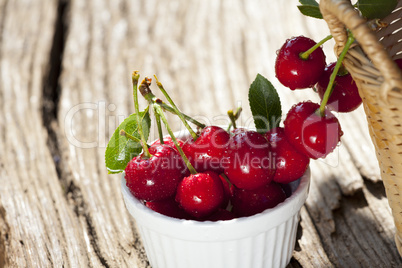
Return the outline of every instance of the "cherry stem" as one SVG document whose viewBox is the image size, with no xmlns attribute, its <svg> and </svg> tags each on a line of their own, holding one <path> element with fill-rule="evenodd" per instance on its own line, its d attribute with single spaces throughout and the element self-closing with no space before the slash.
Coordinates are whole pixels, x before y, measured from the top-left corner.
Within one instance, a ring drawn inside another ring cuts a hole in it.
<svg viewBox="0 0 402 268">
<path fill-rule="evenodd" d="M 227 113 L 230 120 L 231 121 L 228 126 L 227 130 L 228 132 L 233 125 L 234 130 L 235 129 L 237 128 L 236 124 L 236 120 L 239 118 L 242 111 L 242 108 L 240 107 L 238 107 L 236 111 L 237 112 L 233 112 L 233 110 L 229 110 Z"/>
<path fill-rule="evenodd" d="M 348 51 L 351 45 L 355 40 L 355 39 L 351 32 L 349 32 L 347 40 L 345 45 L 342 51 L 337 60 L 336 64 L 332 73 L 321 103 L 319 110 L 320 115 L 323 116 L 325 115 L 325 108 L 332 92 L 333 88 L 334 82 L 338 73 L 338 72 L 342 65 L 342 62 Z"/>
<path fill-rule="evenodd" d="M 197 172 L 195 169 L 191 164 L 187 157 L 178 143 L 176 137 L 175 137 L 173 132 L 170 127 L 166 118 L 161 107 L 158 103 L 155 103 L 154 106 L 155 112 L 159 115 L 167 130 L 170 136 L 178 151 L 181 156 L 187 167 L 191 173 L 192 174 L 197 174 Z"/>
<path fill-rule="evenodd" d="M 236 124 L 236 120 L 239 119 L 241 112 L 242 110 L 243 112 L 243 108 L 239 107 L 235 110 L 237 111 L 233 113 L 233 110 L 229 110 L 228 113 L 228 117 L 229 115 L 230 122 L 226 130 L 227 131 L 229 132 L 232 125 L 235 130 L 237 128 Z M 231 113 L 233 114 L 233 118 L 231 118 Z"/>
<path fill-rule="evenodd" d="M 183 115 L 179 110 L 171 98 L 157 78 L 156 75 L 154 75 L 157 85 L 160 90 L 164 95 L 174 110 L 174 112 L 178 115 L 182 122 L 189 132 L 195 142 L 197 140 L 198 136 L 194 131 L 189 125 L 185 119 Z"/>
<path fill-rule="evenodd" d="M 229 184 L 229 188 L 232 188 L 233 184 L 232 183 L 227 176 L 223 173 L 221 173 L 220 176 Z M 227 207 L 226 206 L 226 210 L 230 211 L 231 212 L 233 208 L 232 202 L 230 200 L 229 203 Z"/>
<path fill-rule="evenodd" d="M 140 76 L 137 70 L 132 73 L 133 93 L 134 103 L 136 116 L 138 127 L 138 131 L 140 135 L 141 139 L 141 144 L 143 148 L 144 153 L 144 157 L 147 158 L 151 157 L 151 155 L 148 149 L 148 147 L 143 131 L 142 125 L 142 121 L 139 114 L 138 91 L 137 93 L 138 85 L 138 81 Z M 141 82 L 141 86 L 144 83 L 148 83 L 147 79 L 145 79 Z"/>
<path fill-rule="evenodd" d="M 151 104 L 158 103 L 161 107 L 162 109 L 174 114 L 176 114 L 175 110 L 167 104 L 162 101 L 155 96 L 152 92 L 148 84 L 143 86 L 140 86 L 139 90 L 143 97 Z M 189 122 L 193 123 L 195 125 L 200 128 L 205 128 L 205 124 L 203 124 L 183 113 L 180 114 Z"/>
<path fill-rule="evenodd" d="M 308 50 L 304 52 L 300 53 L 300 58 L 304 60 L 307 60 L 309 57 L 311 53 L 312 53 L 319 47 L 332 38 L 332 35 L 329 35 L 323 39 L 315 45 Z"/>
<path fill-rule="evenodd" d="M 237 127 L 236 128 L 236 123 L 235 120 L 236 122 L 235 116 L 233 110 L 229 110 L 227 113 L 229 118 L 231 122 L 231 124 L 235 130 Z"/>
<path fill-rule="evenodd" d="M 129 134 L 123 129 L 121 129 L 119 133 L 120 135 L 128 138 L 134 141 L 134 142 L 141 143 L 141 140 L 136 137 Z"/>
<path fill-rule="evenodd" d="M 157 125 L 159 138 L 160 142 L 160 144 L 164 144 L 163 134 L 162 129 L 160 116 L 156 111 L 155 107 L 154 105 L 155 117 Z"/>
</svg>

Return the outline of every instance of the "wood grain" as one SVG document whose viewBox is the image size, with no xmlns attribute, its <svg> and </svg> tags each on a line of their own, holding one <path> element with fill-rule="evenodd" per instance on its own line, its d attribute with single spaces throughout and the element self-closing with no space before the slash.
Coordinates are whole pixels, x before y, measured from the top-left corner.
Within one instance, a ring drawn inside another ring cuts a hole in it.
<svg viewBox="0 0 402 268">
<path fill-rule="evenodd" d="M 279 84 L 274 73 L 276 51 L 288 37 L 304 34 L 318 41 L 329 34 L 325 22 L 304 17 L 298 12 L 296 0 L 276 1 L 239 0 L 225 1 L 92 0 L 26 1 L 0 0 L 0 177 L 0 267 L 150 267 L 134 222 L 126 211 L 120 192 L 120 175 L 108 175 L 104 165 L 104 152 L 108 140 L 119 123 L 134 111 L 130 78 L 132 70 L 139 70 L 143 77 L 157 75 L 181 110 L 207 124 L 227 124 L 226 111 L 242 105 L 244 111 L 238 125 L 253 126 L 247 98 L 248 88 L 258 72 L 268 78 L 278 90 L 282 103 L 283 115 L 296 102 L 309 99 L 318 101 L 316 94 L 310 90 L 292 92 Z M 362 108 L 350 114 L 339 115 L 344 132 L 341 144 L 330 157 L 311 162 L 312 180 L 309 197 L 301 212 L 298 240 L 290 267 L 397 267 L 402 265 L 393 241 L 393 221 L 378 171 L 377 163 Z M 332 42 L 324 45 L 328 63 L 334 60 Z M 178 119 L 168 116 L 173 128 L 179 129 L 181 125 Z M 151 139 L 156 138 L 154 126 L 151 132 Z M 140 105 L 145 108 L 145 101 L 141 100 Z M 153 85 L 154 92 L 159 95 L 157 88 Z"/>
<path fill-rule="evenodd" d="M 1 91 L 0 95 L 1 107 L 0 147 L 2 152 L 0 158 L 1 167 L 0 200 L 1 221 L 0 226 L 0 266 L 7 264 L 11 266 L 30 267 L 60 263 L 66 258 L 64 248 L 63 230 L 60 218 L 65 218 L 64 225 L 74 231 L 66 203 L 59 202 L 63 195 L 58 180 L 53 159 L 46 144 L 47 138 L 47 131 L 43 125 L 41 113 L 43 82 L 49 63 L 49 56 L 52 44 L 57 7 L 54 2 L 47 5 L 32 2 L 10 1 L 1 1 L 1 46 L 0 53 Z M 24 23 L 20 23 L 23 17 Z"/>
</svg>

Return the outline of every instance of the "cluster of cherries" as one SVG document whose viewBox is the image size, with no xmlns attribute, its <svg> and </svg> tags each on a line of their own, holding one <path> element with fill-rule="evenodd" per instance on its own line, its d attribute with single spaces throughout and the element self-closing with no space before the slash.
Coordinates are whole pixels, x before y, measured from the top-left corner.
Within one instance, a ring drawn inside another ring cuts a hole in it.
<svg viewBox="0 0 402 268">
<path fill-rule="evenodd" d="M 141 200 L 145 200 L 146 206 L 164 215 L 184 219 L 211 220 L 211 221 L 232 219 L 236 217 L 249 216 L 275 206 L 286 199 L 288 193 L 286 184 L 301 177 L 308 167 L 309 161 L 308 157 L 296 151 L 287 141 L 283 128 L 276 128 L 262 135 L 255 131 L 237 128 L 229 132 L 218 126 L 207 126 L 201 130 L 196 141 L 191 137 L 186 140 L 176 138 L 189 162 L 196 171 L 192 174 L 180 155 L 177 148 L 170 137 L 164 139 L 164 145 L 158 140 L 149 146 L 149 150 L 153 156 L 145 159 L 142 154 L 130 161 L 125 171 L 127 185 L 134 196 Z"/>
<path fill-rule="evenodd" d="M 183 219 L 208 220 L 225 220 L 252 215 L 273 207 L 282 202 L 291 194 L 287 185 L 301 177 L 307 169 L 311 159 L 324 158 L 336 148 L 343 134 L 339 122 L 331 110 L 338 112 L 348 112 L 354 110 L 362 103 L 354 81 L 345 70 L 338 72 L 332 87 L 328 89 L 329 82 L 335 63 L 326 65 L 325 56 L 320 46 L 311 39 L 301 36 L 287 40 L 278 53 L 275 68 L 277 78 L 284 85 L 292 89 L 311 88 L 316 87 L 321 99 L 329 98 L 324 106 L 310 101 L 301 102 L 293 106 L 288 112 L 282 127 L 276 127 L 263 134 L 248 129 L 238 128 L 227 130 L 217 126 L 208 126 L 202 129 L 196 134 L 183 139 L 171 137 L 156 141 L 148 146 L 150 156 L 140 155 L 130 161 L 125 170 L 126 183 L 132 194 L 137 198 L 144 201 L 146 206 L 155 211 L 168 216 Z M 326 94 L 330 90 L 333 94 Z"/>
<path fill-rule="evenodd" d="M 322 101 L 327 90 L 331 75 L 333 74 L 336 62 L 326 65 L 326 58 L 322 49 L 315 41 L 303 36 L 299 36 L 291 39 L 287 40 L 278 53 L 275 65 L 276 76 L 281 83 L 292 90 L 310 88 L 315 88 Z M 329 109 L 338 112 L 351 112 L 360 106 L 362 101 L 355 83 L 353 79 L 346 69 L 342 66 L 336 75 L 332 88 L 329 89 L 331 93 L 325 107 Z"/>
</svg>

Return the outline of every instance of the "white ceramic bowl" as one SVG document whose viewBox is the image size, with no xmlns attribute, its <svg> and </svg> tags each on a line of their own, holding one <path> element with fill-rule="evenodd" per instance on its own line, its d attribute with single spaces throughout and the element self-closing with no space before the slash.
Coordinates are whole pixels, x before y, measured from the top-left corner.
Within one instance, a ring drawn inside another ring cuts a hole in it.
<svg viewBox="0 0 402 268">
<path fill-rule="evenodd" d="M 300 210 L 307 198 L 310 180 L 310 169 L 300 179 L 291 183 L 292 195 L 275 207 L 249 217 L 244 217 L 231 220 L 214 222 L 208 221 L 202 222 L 191 220 L 182 220 L 165 216 L 151 210 L 133 196 L 127 187 L 123 176 L 121 184 L 124 200 L 129 213 L 134 217 L 148 257 L 153 268 L 234 268 L 285 267 L 290 261 L 295 244 Z"/>
</svg>

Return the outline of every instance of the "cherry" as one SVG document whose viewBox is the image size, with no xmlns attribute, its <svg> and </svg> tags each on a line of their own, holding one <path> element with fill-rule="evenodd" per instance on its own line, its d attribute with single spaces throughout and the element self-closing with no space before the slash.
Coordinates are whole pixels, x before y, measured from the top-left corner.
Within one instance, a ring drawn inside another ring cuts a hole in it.
<svg viewBox="0 0 402 268">
<path fill-rule="evenodd" d="M 236 218 L 235 214 L 227 210 L 221 208 L 219 209 L 211 215 L 204 220 L 213 221 L 230 220 Z"/>
<path fill-rule="evenodd" d="M 234 135 L 230 140 L 226 156 L 224 160 L 224 173 L 228 178 L 236 187 L 244 189 L 255 189 L 269 183 L 273 178 L 275 171 L 275 167 L 271 158 L 269 145 L 266 139 L 260 133 L 253 131 L 243 131 Z"/>
<path fill-rule="evenodd" d="M 198 172 L 210 170 L 216 171 L 218 173 L 224 172 L 221 166 L 221 161 L 226 149 L 227 145 L 229 141 L 230 137 L 229 133 L 223 129 L 217 126 L 208 126 L 203 128 L 199 136 L 195 142 L 191 137 L 183 146 L 183 150 L 185 154 L 188 158 L 190 162 Z"/>
<path fill-rule="evenodd" d="M 321 106 L 310 101 L 301 102 L 293 106 L 289 111 L 284 122 L 284 126 L 285 134 L 289 142 L 299 151 L 313 159 L 324 158 L 335 149 L 340 140 L 340 138 L 343 134 L 338 120 L 330 111 L 326 110 L 324 116 L 321 116 L 318 111 Z"/>
<path fill-rule="evenodd" d="M 332 92 L 329 98 L 327 103 L 327 107 L 332 110 L 339 112 L 350 112 L 358 108 L 361 104 L 362 100 L 359 94 L 358 89 L 355 82 L 350 74 L 343 68 L 341 68 L 342 71 L 338 73 L 335 79 Z M 322 101 L 326 90 L 329 83 L 330 77 L 335 67 L 336 61 L 326 66 L 322 75 L 320 79 L 317 84 L 318 93 Z"/>
<path fill-rule="evenodd" d="M 219 176 L 222 182 L 224 193 L 223 198 L 224 196 L 223 201 L 221 207 L 222 209 L 226 209 L 228 206 L 230 201 L 231 195 L 232 197 L 234 187 L 233 184 L 230 184 L 223 174 Z"/>
<path fill-rule="evenodd" d="M 296 150 L 288 141 L 283 128 L 279 127 L 272 129 L 265 134 L 265 137 L 268 141 L 275 160 L 276 166 L 276 171 L 274 176 L 273 181 L 281 183 L 288 183 L 298 179 L 304 174 L 308 167 L 310 159 L 305 155 Z"/>
<path fill-rule="evenodd" d="M 178 166 L 177 167 L 182 171 L 183 175 L 184 175 L 188 176 L 190 173 L 186 166 L 186 165 L 182 158 L 180 156 L 180 160 L 176 163 L 178 163 Z M 179 152 L 173 141 L 171 137 L 164 137 L 163 142 L 164 140 L 164 144 L 169 146 L 172 147 L 179 155 Z M 176 138 L 177 141 L 180 147 L 183 148 L 184 142 L 184 141 L 178 138 Z M 159 139 L 158 139 L 152 143 L 151 146 L 156 146 L 161 144 Z"/>
<path fill-rule="evenodd" d="M 233 211 L 237 217 L 241 217 L 254 215 L 263 211 L 269 208 L 272 208 L 286 199 L 286 195 L 280 185 L 274 182 L 268 184 L 256 189 L 252 190 L 247 190 L 243 189 L 235 188 L 233 198 L 232 197 Z"/>
<path fill-rule="evenodd" d="M 215 212 L 222 204 L 224 196 L 224 192 L 221 179 L 219 177 L 214 171 L 207 171 L 202 173 L 192 174 L 181 181 L 177 189 L 176 200 L 187 213 L 196 218 L 203 218 Z"/>
<path fill-rule="evenodd" d="M 181 169 L 180 168 L 182 161 L 179 154 L 174 149 L 167 145 L 157 145 L 149 147 L 149 151 L 152 157 L 147 158 L 142 154 L 132 159 L 128 164 L 125 170 L 125 174 L 126 184 L 130 191 L 137 199 L 149 201 L 161 200 L 173 196 L 182 177 Z"/>
<path fill-rule="evenodd" d="M 286 197 L 290 197 L 292 194 L 292 189 L 290 185 L 291 184 L 286 184 L 278 183 L 284 191 L 286 196 Z"/>
<path fill-rule="evenodd" d="M 171 147 L 177 151 L 178 153 L 178 151 L 171 137 L 165 137 L 163 138 L 164 144 L 165 144 Z M 176 138 L 177 141 L 180 147 L 183 147 L 184 143 L 184 141 L 178 138 Z M 161 144 L 159 139 L 157 139 L 150 145 L 159 145 Z"/>
<path fill-rule="evenodd" d="M 240 133 L 250 131 L 244 128 L 236 128 L 232 130 L 231 133 L 233 135 L 239 134 Z"/>
<path fill-rule="evenodd" d="M 316 84 L 324 70 L 326 64 L 325 61 L 325 55 L 320 46 L 310 54 L 306 60 L 302 58 L 301 54 L 316 45 L 316 42 L 304 36 L 299 36 L 286 40 L 285 44 L 282 46 L 278 53 L 275 64 L 275 70 L 277 79 L 285 86 L 290 88 L 292 90 L 312 87 Z"/>
<path fill-rule="evenodd" d="M 191 219 L 191 218 L 185 211 L 180 208 L 178 204 L 174 199 L 175 198 L 170 198 L 166 199 L 157 201 L 149 201 L 145 203 L 146 206 L 154 211 L 155 211 L 166 216 L 167 216 L 180 219 Z"/>
</svg>

